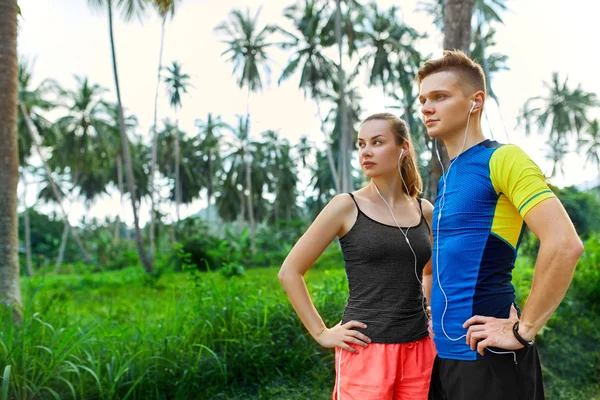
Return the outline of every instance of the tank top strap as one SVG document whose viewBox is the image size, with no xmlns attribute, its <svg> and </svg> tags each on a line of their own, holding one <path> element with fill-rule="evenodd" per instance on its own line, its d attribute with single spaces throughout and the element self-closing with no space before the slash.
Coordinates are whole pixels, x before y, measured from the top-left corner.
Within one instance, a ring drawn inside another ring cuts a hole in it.
<svg viewBox="0 0 600 400">
<path fill-rule="evenodd" d="M 358 211 L 360 212 L 358 213 L 362 213 L 362 212 L 359 207 L 357 202 L 353 194 L 349 192 L 348 193 L 354 202 L 356 206 Z"/>
</svg>

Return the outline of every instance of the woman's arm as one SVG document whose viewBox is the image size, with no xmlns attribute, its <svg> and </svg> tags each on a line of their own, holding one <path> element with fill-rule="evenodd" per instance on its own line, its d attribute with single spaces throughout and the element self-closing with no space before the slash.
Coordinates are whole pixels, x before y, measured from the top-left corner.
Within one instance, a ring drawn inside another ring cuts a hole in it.
<svg viewBox="0 0 600 400">
<path fill-rule="evenodd" d="M 280 280 L 288 296 L 293 307 L 311 336 L 320 344 L 325 347 L 339 347 L 352 352 L 357 352 L 346 343 L 358 344 L 366 347 L 366 342 L 370 342 L 370 338 L 351 328 L 366 328 L 366 325 L 355 321 L 351 321 L 343 325 L 338 324 L 333 329 L 328 329 L 313 304 L 303 277 L 307 271 L 314 263 L 336 236 L 344 230 L 344 222 L 348 215 L 352 213 L 355 208 L 354 201 L 347 195 L 336 195 L 318 216 L 303 236 L 299 239 L 286 258 L 278 274 Z"/>
</svg>

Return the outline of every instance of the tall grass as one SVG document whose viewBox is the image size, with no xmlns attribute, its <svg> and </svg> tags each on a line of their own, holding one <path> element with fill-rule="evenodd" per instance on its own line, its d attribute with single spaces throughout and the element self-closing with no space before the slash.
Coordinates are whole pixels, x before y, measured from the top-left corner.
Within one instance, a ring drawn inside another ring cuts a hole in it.
<svg viewBox="0 0 600 400">
<path fill-rule="evenodd" d="M 9 310 L 4 310 L 0 318 L 0 372 L 2 376 L 1 399 L 325 399 L 330 397 L 334 378 L 332 351 L 320 348 L 305 331 L 292 309 L 276 277 L 277 268 L 251 269 L 242 276 L 227 278 L 218 272 L 164 274 L 158 279 L 148 278 L 140 268 L 79 276 L 47 276 L 24 279 L 23 285 L 26 302 L 23 325 L 12 325 Z M 597 333 L 599 306 L 595 303 L 600 283 L 598 272 L 599 246 L 597 242 L 586 244 L 586 256 L 580 263 L 573 285 L 565 301 L 538 339 L 544 363 L 549 399 L 599 399 L 598 375 L 600 368 Z M 329 326 L 339 321 L 347 296 L 347 285 L 343 269 L 321 266 L 309 272 L 307 279 L 313 300 Z M 526 299 L 532 273 L 532 261 L 522 258 L 515 271 L 514 278 L 520 304 Z M 339 255 L 327 254 L 325 264 L 340 264 Z"/>
</svg>

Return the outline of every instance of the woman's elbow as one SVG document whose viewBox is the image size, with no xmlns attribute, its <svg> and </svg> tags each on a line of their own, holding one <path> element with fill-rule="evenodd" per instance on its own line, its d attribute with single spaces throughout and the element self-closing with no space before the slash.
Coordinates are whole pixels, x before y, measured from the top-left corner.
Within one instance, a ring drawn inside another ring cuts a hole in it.
<svg viewBox="0 0 600 400">
<path fill-rule="evenodd" d="M 285 284 L 285 282 L 289 281 L 292 276 L 293 276 L 295 271 L 291 267 L 285 260 L 279 271 L 277 276 L 278 276 L 279 281 L 283 284 Z"/>
<path fill-rule="evenodd" d="M 278 273 L 277 277 L 282 284 L 284 282 L 287 276 L 287 272 L 284 268 L 283 266 L 282 266 Z"/>
</svg>

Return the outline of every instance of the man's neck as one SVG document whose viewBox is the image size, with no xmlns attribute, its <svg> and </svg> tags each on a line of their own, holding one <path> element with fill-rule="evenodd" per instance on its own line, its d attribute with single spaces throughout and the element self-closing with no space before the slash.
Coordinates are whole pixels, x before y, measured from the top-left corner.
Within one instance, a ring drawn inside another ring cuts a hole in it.
<svg viewBox="0 0 600 400">
<path fill-rule="evenodd" d="M 477 126 L 478 127 L 471 127 L 467 133 L 465 139 L 465 132 L 463 131 L 445 138 L 443 140 L 448 152 L 449 159 L 453 159 L 470 148 L 480 143 L 486 139 L 482 132 L 481 127 Z"/>
</svg>

